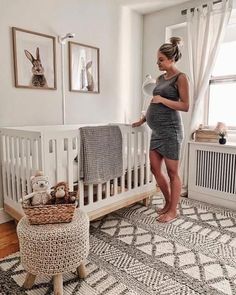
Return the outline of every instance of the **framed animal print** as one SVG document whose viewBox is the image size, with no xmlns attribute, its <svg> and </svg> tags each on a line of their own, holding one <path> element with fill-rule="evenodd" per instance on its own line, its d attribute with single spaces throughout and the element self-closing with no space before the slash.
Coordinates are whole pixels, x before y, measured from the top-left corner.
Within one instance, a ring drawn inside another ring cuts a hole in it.
<svg viewBox="0 0 236 295">
<path fill-rule="evenodd" d="M 70 91 L 74 91 L 88 93 L 100 93 L 99 84 L 99 48 L 75 42 L 69 42 L 69 87 Z"/>
<path fill-rule="evenodd" d="M 14 27 L 12 27 L 13 46 L 14 66 L 15 87 L 23 88 L 38 89 L 44 89 L 53 90 L 57 88 L 56 75 L 56 54 L 55 37 L 40 33 L 30 31 Z"/>
</svg>

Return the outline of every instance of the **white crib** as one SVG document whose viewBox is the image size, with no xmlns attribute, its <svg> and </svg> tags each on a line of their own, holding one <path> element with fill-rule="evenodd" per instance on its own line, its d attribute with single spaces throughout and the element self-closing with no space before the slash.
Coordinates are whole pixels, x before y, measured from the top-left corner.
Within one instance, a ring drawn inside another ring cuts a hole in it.
<svg viewBox="0 0 236 295">
<path fill-rule="evenodd" d="M 149 134 L 148 129 L 144 126 L 133 128 L 129 125 L 119 124 L 122 133 L 123 141 L 123 154 L 124 174 L 120 177 L 111 180 L 102 184 L 96 184 L 85 185 L 79 176 L 80 164 L 74 161 L 75 157 L 80 153 L 80 141 L 79 128 L 86 125 L 31 126 L 14 128 L 0 128 L 1 144 L 1 161 L 4 202 L 4 210 L 18 221 L 24 214 L 19 201 L 23 194 L 27 194 L 31 192 L 30 178 L 37 170 L 41 170 L 48 176 L 52 186 L 61 181 L 67 181 L 69 185 L 70 190 L 78 190 L 79 194 L 79 207 L 87 212 L 91 220 L 123 207 L 142 200 L 146 203 L 148 199 L 155 191 L 155 182 L 150 170 L 149 157 L 148 153 L 149 147 Z"/>
</svg>

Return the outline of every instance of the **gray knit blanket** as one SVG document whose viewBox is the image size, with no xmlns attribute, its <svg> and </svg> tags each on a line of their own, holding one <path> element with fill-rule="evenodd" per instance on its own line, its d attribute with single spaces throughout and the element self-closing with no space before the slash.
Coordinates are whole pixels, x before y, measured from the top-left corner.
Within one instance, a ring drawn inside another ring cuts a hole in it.
<svg viewBox="0 0 236 295">
<path fill-rule="evenodd" d="M 108 125 L 106 126 L 89 126 L 80 128 L 81 147 L 80 158 L 80 176 L 83 180 L 85 184 L 93 184 L 104 183 L 111 179 L 119 177 L 123 174 L 123 168 L 122 145 L 122 136 L 121 131 L 119 127 L 114 125 Z"/>
</svg>

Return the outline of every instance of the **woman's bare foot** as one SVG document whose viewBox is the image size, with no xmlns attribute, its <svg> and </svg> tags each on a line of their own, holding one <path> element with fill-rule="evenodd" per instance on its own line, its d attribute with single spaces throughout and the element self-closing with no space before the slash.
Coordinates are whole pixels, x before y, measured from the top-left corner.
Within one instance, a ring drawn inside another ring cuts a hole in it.
<svg viewBox="0 0 236 295">
<path fill-rule="evenodd" d="M 161 215 L 157 218 L 157 221 L 164 223 L 169 222 L 177 218 L 178 216 L 176 211 L 167 211 L 167 212 Z"/>
<path fill-rule="evenodd" d="M 169 203 L 171 202 L 167 201 L 170 199 L 164 196 L 165 202 L 165 204 L 163 208 L 157 208 L 156 212 L 157 212 L 158 215 L 166 213 L 169 209 Z M 156 185 L 157 189 L 159 189 L 158 185 Z"/>
<path fill-rule="evenodd" d="M 169 208 L 169 205 L 167 204 L 162 208 L 158 208 L 156 211 L 158 215 L 164 214 L 168 212 Z"/>
</svg>

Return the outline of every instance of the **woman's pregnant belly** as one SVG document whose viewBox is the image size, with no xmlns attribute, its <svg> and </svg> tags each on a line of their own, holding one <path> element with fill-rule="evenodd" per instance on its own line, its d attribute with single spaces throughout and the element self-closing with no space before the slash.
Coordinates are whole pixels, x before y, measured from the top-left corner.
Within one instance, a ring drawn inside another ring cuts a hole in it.
<svg viewBox="0 0 236 295">
<path fill-rule="evenodd" d="M 182 132 L 182 123 L 181 118 L 179 112 L 178 112 L 167 107 L 161 104 L 151 103 L 146 113 L 146 121 L 148 125 L 156 134 L 157 135 L 164 136 L 172 136 L 176 135 L 176 132 Z"/>
</svg>

